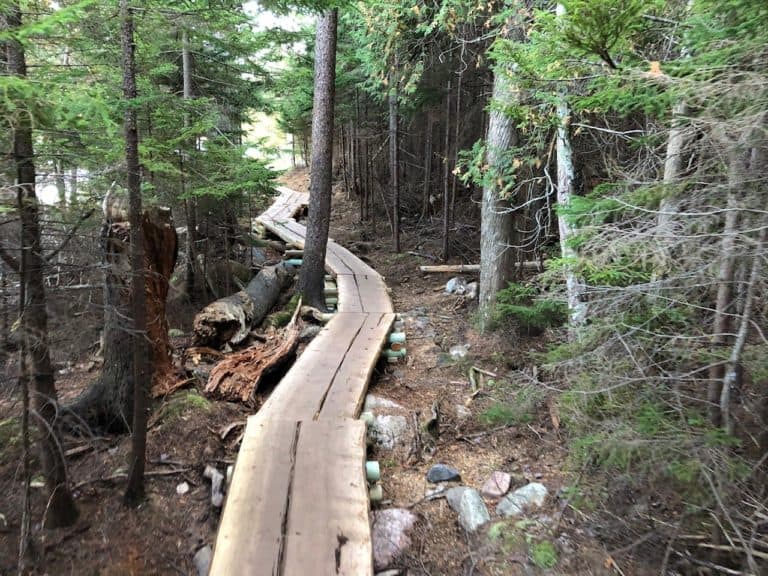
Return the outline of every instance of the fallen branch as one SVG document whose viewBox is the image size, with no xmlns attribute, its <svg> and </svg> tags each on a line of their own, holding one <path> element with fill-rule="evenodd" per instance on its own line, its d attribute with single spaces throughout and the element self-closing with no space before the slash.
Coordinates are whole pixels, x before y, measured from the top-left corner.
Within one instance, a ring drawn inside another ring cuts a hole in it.
<svg viewBox="0 0 768 576">
<path fill-rule="evenodd" d="M 457 265 L 428 265 L 420 266 L 419 268 L 421 272 L 430 273 L 476 273 L 480 272 L 480 264 L 459 264 Z M 539 262 L 531 261 L 526 261 L 521 263 L 517 261 L 516 265 L 521 266 L 525 269 L 539 270 L 540 266 Z"/>
</svg>

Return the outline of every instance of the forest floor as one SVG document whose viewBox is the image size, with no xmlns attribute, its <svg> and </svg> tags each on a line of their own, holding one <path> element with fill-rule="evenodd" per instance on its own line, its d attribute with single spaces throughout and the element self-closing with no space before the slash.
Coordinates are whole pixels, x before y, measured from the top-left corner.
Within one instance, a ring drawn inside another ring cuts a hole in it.
<svg viewBox="0 0 768 576">
<path fill-rule="evenodd" d="M 625 539 L 597 538 L 590 516 L 567 504 L 564 494 L 582 476 L 569 471 L 566 439 L 557 412 L 544 389 L 535 385 L 536 373 L 530 353 L 545 349 L 548 337 L 526 338 L 506 329 L 481 336 L 472 325 L 476 303 L 443 291 L 450 275 L 421 273 L 418 268 L 429 260 L 409 253 L 439 254 L 439 223 L 404 226 L 402 254 L 391 253 L 387 221 L 379 222 L 378 235 L 360 226 L 357 204 L 335 187 L 331 236 L 366 260 L 386 278 L 395 310 L 405 316 L 408 356 L 404 363 L 379 365 L 368 392 L 398 403 L 411 421 L 426 422 L 435 406 L 439 414 L 439 434 L 433 439 L 419 432 L 424 449 L 413 451 L 413 438 L 391 450 L 377 447 L 371 458 L 381 461 L 385 507 L 410 508 L 419 518 L 409 551 L 396 563 L 402 574 L 426 576 L 547 574 L 570 575 L 646 574 L 638 558 L 611 555 L 606 546 L 627 544 Z M 66 440 L 70 476 L 81 515 L 75 527 L 43 531 L 38 524 L 46 505 L 39 489 L 32 490 L 35 550 L 28 574 L 100 574 L 116 576 L 146 574 L 195 574 L 194 553 L 214 540 L 220 511 L 210 505 L 210 483 L 202 474 L 207 465 L 216 465 L 223 473 L 236 457 L 238 429 L 230 425 L 244 421 L 250 411 L 246 406 L 205 399 L 202 381 L 159 402 L 151 419 L 148 440 L 148 500 L 136 511 L 126 510 L 121 500 L 130 445 L 128 435 Z M 426 473 L 435 462 L 449 465 L 460 471 L 464 485 L 480 488 L 494 470 L 511 473 L 513 489 L 532 481 L 543 483 L 550 492 L 545 506 L 522 518 L 501 521 L 494 513 L 496 501 L 486 499 L 493 521 L 472 536 L 466 535 L 444 498 L 424 499 L 433 486 L 426 481 Z M 9 356 L 0 389 L 0 565 L 0 574 L 15 574 L 23 487 L 14 358 Z M 57 382 L 64 404 L 84 389 L 99 374 L 83 343 L 98 340 L 99 307 L 86 307 L 77 336 L 81 354 L 79 363 L 64 363 L 79 346 L 73 341 L 71 320 L 53 327 L 61 340 Z M 473 366 L 496 376 L 486 376 L 479 393 L 473 396 L 467 371 Z M 307 190 L 307 173 L 300 171 L 284 176 L 284 184 L 298 190 Z M 464 346 L 467 356 L 452 362 L 449 351 L 455 345 Z M 170 318 L 172 328 L 188 326 L 191 318 Z M 172 341 L 178 351 L 190 344 L 185 336 Z"/>
</svg>

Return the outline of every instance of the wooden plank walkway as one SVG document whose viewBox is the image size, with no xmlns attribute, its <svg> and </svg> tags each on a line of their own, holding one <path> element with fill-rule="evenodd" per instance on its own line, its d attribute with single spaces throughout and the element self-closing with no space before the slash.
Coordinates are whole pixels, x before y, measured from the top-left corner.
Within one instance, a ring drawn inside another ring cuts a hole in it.
<svg viewBox="0 0 768 576">
<path fill-rule="evenodd" d="M 357 420 L 371 375 L 395 318 L 383 277 L 349 251 L 330 240 L 327 251 L 326 268 L 338 278 L 339 310 L 307 347 L 258 412 L 248 419 L 219 528 L 210 573 L 217 576 L 256 575 L 288 576 L 325 575 L 372 576 L 373 570 L 368 494 L 365 473 L 365 424 Z M 279 187 L 280 196 L 258 219 L 267 230 L 300 249 L 304 246 L 305 228 L 293 219 L 307 203 L 308 195 Z"/>
</svg>

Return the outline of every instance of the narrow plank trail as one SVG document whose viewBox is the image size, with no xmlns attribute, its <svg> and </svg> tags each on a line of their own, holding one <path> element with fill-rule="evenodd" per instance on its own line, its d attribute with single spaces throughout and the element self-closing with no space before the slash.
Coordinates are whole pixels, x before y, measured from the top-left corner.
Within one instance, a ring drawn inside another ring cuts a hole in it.
<svg viewBox="0 0 768 576">
<path fill-rule="evenodd" d="M 383 277 L 341 245 L 328 241 L 326 268 L 337 277 L 339 310 L 297 360 L 256 415 L 249 417 L 218 532 L 210 574 L 215 575 L 367 575 L 373 573 L 368 491 L 365 470 L 365 424 L 358 419 L 368 383 L 395 317 Z M 265 228 L 288 243 L 303 249 L 305 228 L 293 218 L 309 200 L 307 194 L 280 187 L 280 197 L 257 219 Z"/>
</svg>

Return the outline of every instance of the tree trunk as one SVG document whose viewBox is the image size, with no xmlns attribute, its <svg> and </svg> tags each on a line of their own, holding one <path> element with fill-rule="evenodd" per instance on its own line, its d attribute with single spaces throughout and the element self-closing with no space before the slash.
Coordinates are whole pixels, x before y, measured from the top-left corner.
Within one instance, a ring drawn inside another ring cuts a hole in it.
<svg viewBox="0 0 768 576">
<path fill-rule="evenodd" d="M 68 487 L 65 461 L 61 449 L 60 414 L 48 339 L 48 320 L 43 274 L 45 262 L 42 255 L 41 236 L 39 220 L 39 203 L 36 193 L 32 124 L 28 114 L 20 114 L 13 135 L 13 160 L 15 165 L 18 203 L 20 208 L 22 251 L 25 256 L 24 269 L 21 273 L 21 281 L 25 287 L 26 299 L 20 328 L 22 336 L 33 407 L 38 416 L 40 440 L 40 461 L 45 479 L 48 505 L 45 517 L 46 527 L 72 526 L 79 515 Z M 22 78 L 27 76 L 25 52 L 21 44 L 12 37 L 6 40 L 7 64 L 9 74 Z M 5 9 L 5 28 L 12 31 L 22 26 L 20 6 L 14 2 Z"/>
<path fill-rule="evenodd" d="M 125 148 L 130 227 L 131 303 L 132 330 L 131 339 L 133 354 L 133 407 L 132 438 L 129 475 L 124 500 L 126 504 L 134 506 L 144 499 L 144 473 L 146 458 L 146 439 L 151 367 L 147 343 L 147 313 L 145 284 L 144 241 L 142 231 L 142 213 L 141 180 L 139 158 L 139 141 L 135 103 L 137 95 L 134 33 L 132 9 L 129 5 L 130 0 L 120 0 L 123 83 L 123 96 L 128 105 L 125 112 Z"/>
<path fill-rule="evenodd" d="M 573 160 L 573 154 L 569 130 L 570 120 L 570 110 L 564 92 L 558 95 L 557 106 L 557 116 L 558 120 L 556 153 L 558 178 L 557 189 L 557 204 L 564 207 L 569 204 L 574 194 L 573 182 L 575 174 Z M 564 269 L 565 275 L 570 324 L 572 329 L 585 323 L 587 310 L 584 299 L 585 289 L 583 282 L 574 272 L 572 264 L 567 263 Z M 577 231 L 567 220 L 565 216 L 558 216 L 558 224 L 562 257 L 567 261 L 574 261 L 577 255 L 570 245 L 571 239 L 576 235 Z M 561 17 L 564 13 L 563 4 L 557 4 L 557 15 Z"/>
<path fill-rule="evenodd" d="M 442 256 L 443 260 L 447 260 L 450 255 L 449 230 L 449 211 L 450 207 L 449 200 L 450 150 L 450 125 L 451 107 L 450 103 L 451 99 L 451 82 L 449 79 L 446 94 L 446 119 L 444 149 L 443 195 L 443 211 L 442 234 Z"/>
<path fill-rule="evenodd" d="M 301 285 L 300 289 L 306 304 L 325 311 L 325 300 L 323 294 L 326 252 L 330 220 L 332 175 L 333 131 L 335 80 L 337 10 L 332 8 L 319 16 L 316 33 L 314 95 L 312 133 L 312 150 L 310 184 L 310 195 L 303 263 L 300 278 Z"/>
<path fill-rule="evenodd" d="M 483 188 L 481 223 L 481 253 L 479 307 L 480 329 L 484 330 L 489 327 L 497 292 L 505 287 L 514 275 L 515 250 L 511 247 L 514 237 L 514 218 L 510 210 L 509 202 L 500 195 L 499 181 L 505 151 L 511 146 L 517 143 L 517 134 L 513 119 L 504 113 L 504 108 L 509 105 L 513 96 L 509 71 L 505 69 L 498 69 L 494 77 L 492 103 L 487 139 L 487 162 L 490 171 L 494 176 L 491 183 Z"/>
<path fill-rule="evenodd" d="M 434 117 L 430 110 L 427 114 L 427 125 L 425 137 L 424 156 L 424 170 L 422 196 L 422 209 L 421 218 L 426 220 L 430 215 L 430 199 L 431 187 L 432 157 L 433 133 Z"/>
<path fill-rule="evenodd" d="M 688 114 L 688 107 L 684 101 L 676 104 L 673 108 L 673 116 L 667 144 L 663 177 L 663 181 L 665 188 L 665 196 L 660 203 L 657 224 L 657 235 L 662 237 L 671 233 L 679 202 L 679 191 L 675 189 L 681 176 L 685 150 L 689 137 L 683 118 Z"/>
<path fill-rule="evenodd" d="M 88 389 L 70 408 L 84 424 L 100 429 L 117 432 L 129 430 L 133 419 L 133 358 L 130 347 L 125 346 L 126 335 L 131 333 L 130 264 L 128 254 L 130 247 L 130 225 L 123 220 L 106 222 L 102 230 L 102 243 L 105 248 L 106 275 L 104 293 L 104 365 L 101 378 Z M 178 254 L 177 238 L 169 208 L 152 208 L 144 212 L 141 226 L 145 253 L 146 324 L 151 353 L 152 374 L 151 379 L 153 395 L 157 396 L 173 388 L 177 378 L 173 367 L 166 315 L 166 304 L 170 279 Z"/>
<path fill-rule="evenodd" d="M 743 142 L 727 144 L 729 164 L 727 206 L 721 242 L 715 313 L 712 332 L 712 343 L 716 350 L 729 345 L 732 340 L 732 319 L 734 299 L 734 278 L 736 267 L 736 239 L 740 218 L 740 202 L 743 188 L 748 177 L 748 166 L 749 152 Z M 720 407 L 723 379 L 725 375 L 725 364 L 721 363 L 711 367 L 709 371 L 708 399 L 711 424 L 719 427 L 722 422 L 722 413 Z"/>
<path fill-rule="evenodd" d="M 391 187 L 392 192 L 393 212 L 392 218 L 393 252 L 400 253 L 400 201 L 398 148 L 399 144 L 398 123 L 398 82 L 397 57 L 395 57 L 392 71 L 390 75 L 389 108 L 389 155 Z"/>
<path fill-rule="evenodd" d="M 187 197 L 186 183 L 183 162 L 185 153 L 182 149 L 181 155 L 182 159 L 181 181 L 182 187 L 182 194 L 185 198 L 184 202 L 185 216 L 187 227 L 186 244 L 185 248 L 186 252 L 185 284 L 187 298 L 192 302 L 196 302 L 199 295 L 196 265 L 197 218 L 197 203 L 193 197 Z M 182 31 L 182 69 L 183 99 L 187 101 L 192 99 L 192 63 L 188 32 L 185 27 Z M 189 114 L 185 113 L 183 119 L 185 128 L 189 128 Z"/>
</svg>

